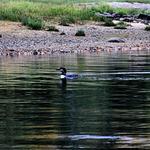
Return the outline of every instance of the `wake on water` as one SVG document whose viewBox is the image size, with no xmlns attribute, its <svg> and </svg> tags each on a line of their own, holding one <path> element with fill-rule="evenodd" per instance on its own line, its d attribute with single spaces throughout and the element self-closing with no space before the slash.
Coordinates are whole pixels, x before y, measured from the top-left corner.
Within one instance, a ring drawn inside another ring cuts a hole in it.
<svg viewBox="0 0 150 150">
<path fill-rule="evenodd" d="M 104 73 L 83 73 L 79 74 L 79 78 L 82 78 L 96 80 L 150 80 L 150 72 L 111 72 L 113 73 L 109 72 L 108 73 L 106 72 Z"/>
<path fill-rule="evenodd" d="M 94 140 L 120 140 L 131 141 L 133 138 L 125 136 L 107 136 L 93 135 L 72 135 L 67 137 L 70 138 L 72 140 L 87 140 L 85 139 Z"/>
</svg>

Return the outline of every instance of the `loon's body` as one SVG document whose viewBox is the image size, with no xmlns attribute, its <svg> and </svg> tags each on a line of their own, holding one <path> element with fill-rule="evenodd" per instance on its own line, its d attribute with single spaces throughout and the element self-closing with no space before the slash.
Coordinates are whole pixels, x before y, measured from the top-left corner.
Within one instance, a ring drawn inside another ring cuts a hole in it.
<svg viewBox="0 0 150 150">
<path fill-rule="evenodd" d="M 61 79 L 77 79 L 78 78 L 78 74 L 70 74 L 72 73 L 67 74 L 67 69 L 63 67 L 61 67 L 58 69 L 56 70 L 60 70 L 61 73 L 60 78 Z"/>
</svg>

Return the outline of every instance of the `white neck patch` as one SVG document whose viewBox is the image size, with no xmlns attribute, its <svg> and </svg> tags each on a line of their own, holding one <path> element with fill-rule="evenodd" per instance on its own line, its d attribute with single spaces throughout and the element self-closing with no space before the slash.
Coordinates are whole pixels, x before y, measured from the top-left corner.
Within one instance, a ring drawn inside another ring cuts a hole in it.
<svg viewBox="0 0 150 150">
<path fill-rule="evenodd" d="M 63 79 L 65 78 L 65 75 L 61 75 L 60 78 Z"/>
</svg>

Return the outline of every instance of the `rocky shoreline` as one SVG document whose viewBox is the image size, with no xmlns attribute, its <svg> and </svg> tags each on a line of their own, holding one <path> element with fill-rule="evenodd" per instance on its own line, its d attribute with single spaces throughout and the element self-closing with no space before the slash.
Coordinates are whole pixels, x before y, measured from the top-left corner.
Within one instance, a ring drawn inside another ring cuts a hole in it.
<svg viewBox="0 0 150 150">
<path fill-rule="evenodd" d="M 92 23 L 88 23 L 84 25 L 72 25 L 67 27 L 63 26 L 56 26 L 59 30 L 59 32 L 40 31 L 30 30 L 23 26 L 19 23 L 9 22 L 2 22 L 1 20 L 0 25 L 0 56 L 14 56 L 27 55 L 25 56 L 32 55 L 50 55 L 55 54 L 78 53 L 94 53 L 107 52 L 111 53 L 116 52 L 130 52 L 147 50 L 148 52 L 150 49 L 150 35 L 149 31 L 144 31 L 144 24 L 138 23 L 134 24 L 134 23 L 125 30 L 115 29 L 112 27 L 105 27 L 98 24 Z M 79 37 L 75 36 L 76 31 L 81 29 L 84 30 L 86 35 L 85 37 Z M 66 34 L 61 35 L 62 31 Z M 5 28 L 4 26 L 5 23 Z"/>
<path fill-rule="evenodd" d="M 144 9 L 149 10 L 150 8 L 150 4 L 141 3 L 135 2 L 130 3 L 132 2 L 109 2 L 108 4 L 114 8 L 129 8 L 140 9 Z"/>
</svg>

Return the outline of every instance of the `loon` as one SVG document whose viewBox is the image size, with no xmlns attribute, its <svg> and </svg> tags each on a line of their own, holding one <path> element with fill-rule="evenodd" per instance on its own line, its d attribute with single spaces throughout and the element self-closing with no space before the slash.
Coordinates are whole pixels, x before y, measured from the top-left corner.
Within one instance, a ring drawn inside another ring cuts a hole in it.
<svg viewBox="0 0 150 150">
<path fill-rule="evenodd" d="M 67 69 L 65 67 L 61 67 L 55 70 L 59 70 L 61 72 L 60 79 L 77 79 L 78 78 L 78 74 L 70 74 L 72 73 L 67 74 Z"/>
</svg>

